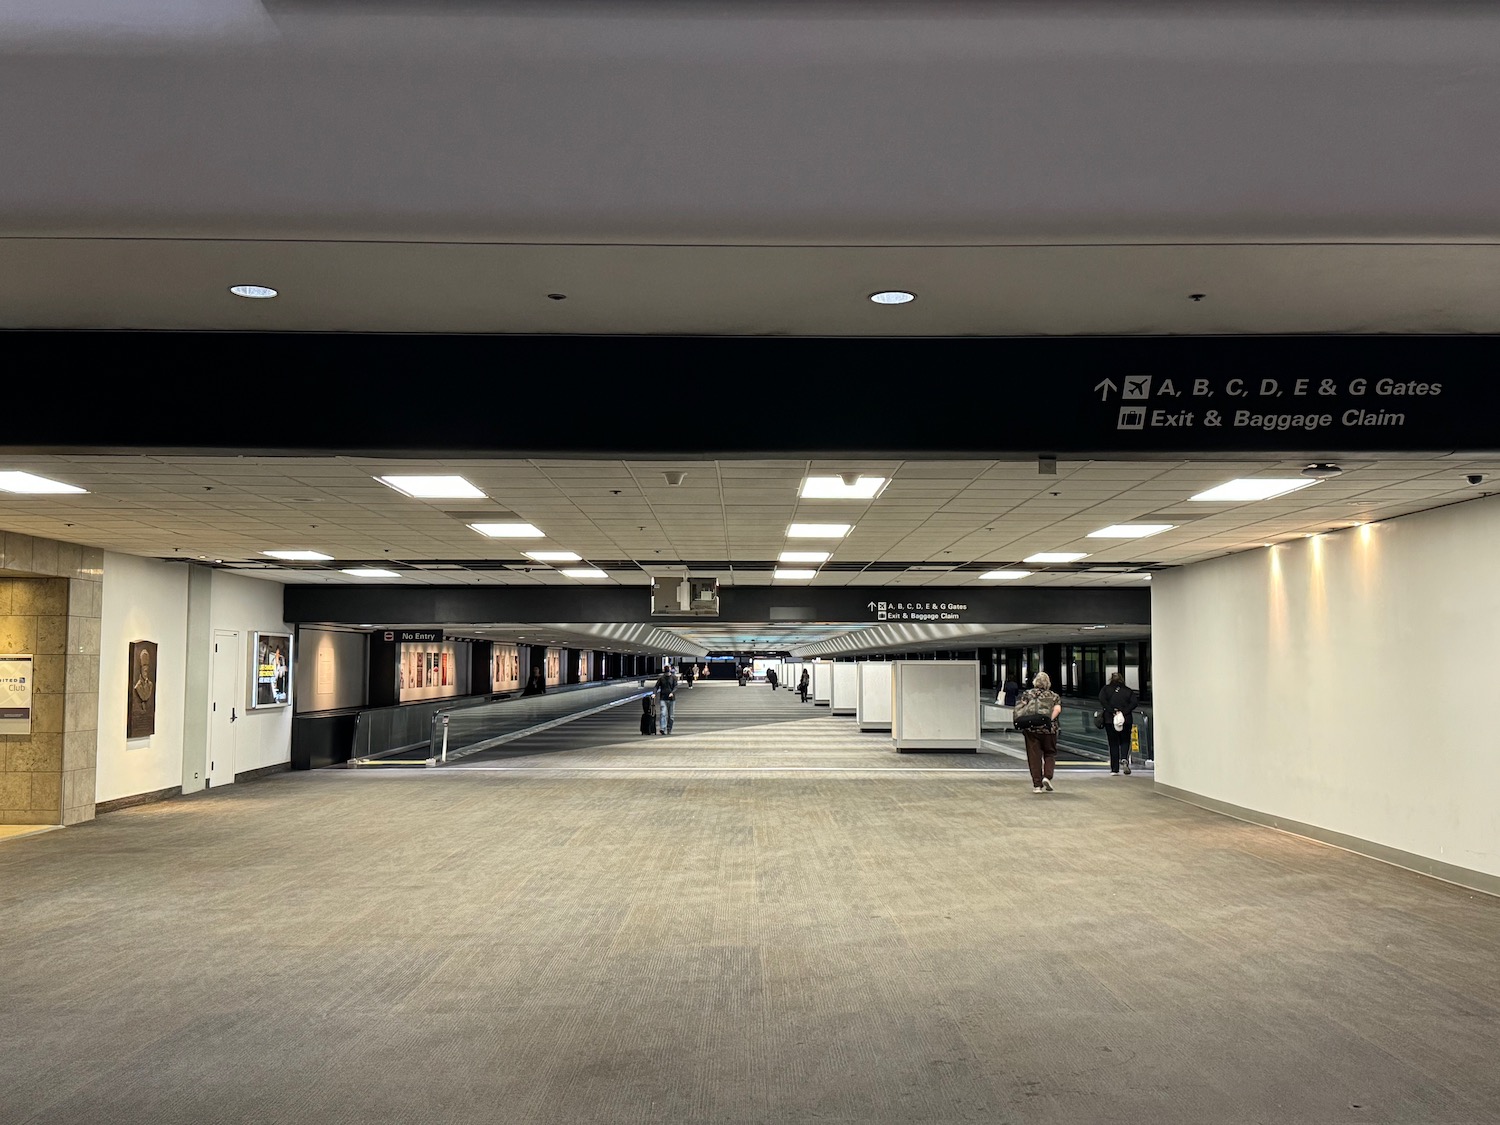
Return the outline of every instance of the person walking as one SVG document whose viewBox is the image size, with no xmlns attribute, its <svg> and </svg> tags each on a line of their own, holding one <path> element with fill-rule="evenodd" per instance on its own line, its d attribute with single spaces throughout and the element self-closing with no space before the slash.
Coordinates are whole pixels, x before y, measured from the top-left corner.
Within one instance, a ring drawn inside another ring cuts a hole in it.
<svg viewBox="0 0 1500 1125">
<path fill-rule="evenodd" d="M 675 689 L 677 685 L 677 677 L 674 668 L 669 665 L 663 668 L 656 682 L 655 689 L 658 704 L 657 708 L 658 720 L 657 730 L 659 734 L 668 735 L 672 732 L 675 715 Z"/>
<path fill-rule="evenodd" d="M 807 702 L 808 694 L 810 687 L 810 672 L 805 666 L 802 670 L 797 690 L 803 703 Z"/>
<path fill-rule="evenodd" d="M 768 668 L 766 672 L 766 678 L 773 692 L 777 689 L 779 678 L 778 674 L 774 668 Z"/>
<path fill-rule="evenodd" d="M 1007 676 L 1002 687 L 1002 705 L 1009 708 L 1014 708 L 1020 689 L 1019 685 L 1013 677 Z"/>
<path fill-rule="evenodd" d="M 695 685 L 696 677 L 696 664 L 688 664 L 684 676 L 690 689 Z"/>
<path fill-rule="evenodd" d="M 1109 745 L 1111 775 L 1120 775 L 1122 765 L 1125 776 L 1131 774 L 1130 753 L 1130 743 L 1133 726 L 1133 711 L 1138 702 L 1138 694 L 1127 685 L 1122 674 L 1115 671 L 1099 696 L 1103 726 Z"/>
<path fill-rule="evenodd" d="M 1034 679 L 1032 688 L 1020 694 L 1013 715 L 1013 724 L 1023 733 L 1028 764 L 1032 779 L 1034 793 L 1052 792 L 1057 749 L 1058 719 L 1062 708 L 1060 698 L 1051 688 L 1051 678 L 1045 673 L 1039 673 Z"/>
</svg>

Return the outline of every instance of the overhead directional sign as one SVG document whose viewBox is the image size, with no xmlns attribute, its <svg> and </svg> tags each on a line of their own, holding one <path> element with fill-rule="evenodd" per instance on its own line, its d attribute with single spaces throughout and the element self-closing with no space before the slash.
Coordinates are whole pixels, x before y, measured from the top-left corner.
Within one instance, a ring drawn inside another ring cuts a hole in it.
<svg viewBox="0 0 1500 1125">
<path fill-rule="evenodd" d="M 102 451 L 150 448 L 248 453 L 281 451 L 706 457 L 817 456 L 964 456 L 1335 455 L 1343 452 L 1500 452 L 1500 337 L 1207 337 L 880 339 L 440 336 L 319 334 L 67 333 L 0 333 L 0 359 L 27 385 L 27 422 L 4 439 L 11 449 Z M 255 412 L 223 412 L 201 382 L 206 370 L 224 385 L 260 385 L 269 371 L 297 373 L 274 427 Z M 141 396 L 138 378 L 100 378 L 89 385 L 90 411 L 77 412 L 72 384 L 53 372 L 141 373 L 153 390 Z M 683 387 L 683 424 L 661 425 L 659 397 L 642 388 Z"/>
</svg>

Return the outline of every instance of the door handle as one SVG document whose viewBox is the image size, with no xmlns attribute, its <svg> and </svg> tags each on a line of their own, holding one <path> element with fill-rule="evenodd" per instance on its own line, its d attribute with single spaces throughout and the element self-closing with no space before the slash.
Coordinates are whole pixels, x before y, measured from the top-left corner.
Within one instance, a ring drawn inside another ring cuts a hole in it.
<svg viewBox="0 0 1500 1125">
<path fill-rule="evenodd" d="M 231 709 L 231 724 L 237 720 L 237 715 L 236 711 L 233 706 Z"/>
</svg>

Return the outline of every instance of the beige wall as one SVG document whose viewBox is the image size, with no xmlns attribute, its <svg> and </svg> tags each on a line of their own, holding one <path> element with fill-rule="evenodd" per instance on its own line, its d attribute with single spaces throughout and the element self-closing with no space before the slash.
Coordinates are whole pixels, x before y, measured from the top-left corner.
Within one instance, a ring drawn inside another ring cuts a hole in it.
<svg viewBox="0 0 1500 1125">
<path fill-rule="evenodd" d="M 92 819 L 94 812 L 99 666 L 102 551 L 4 531 L 0 536 L 0 652 L 31 653 L 36 656 L 33 727 L 30 736 L 0 736 L 0 823 L 67 824 Z"/>
<path fill-rule="evenodd" d="M 1500 496 L 1164 571 L 1153 583 L 1152 618 L 1156 782 L 1276 820 L 1303 825 L 1480 875 L 1500 877 L 1500 777 L 1490 645 L 1500 629 Z"/>
</svg>

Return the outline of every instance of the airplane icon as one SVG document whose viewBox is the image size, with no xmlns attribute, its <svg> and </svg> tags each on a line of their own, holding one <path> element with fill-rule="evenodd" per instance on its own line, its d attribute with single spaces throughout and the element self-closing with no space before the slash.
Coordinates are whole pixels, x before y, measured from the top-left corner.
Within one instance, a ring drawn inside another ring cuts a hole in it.
<svg viewBox="0 0 1500 1125">
<path fill-rule="evenodd" d="M 1144 400 L 1149 398 L 1152 381 L 1151 376 L 1143 377 L 1125 377 L 1124 382 L 1124 389 L 1121 397 L 1125 400 Z"/>
</svg>

